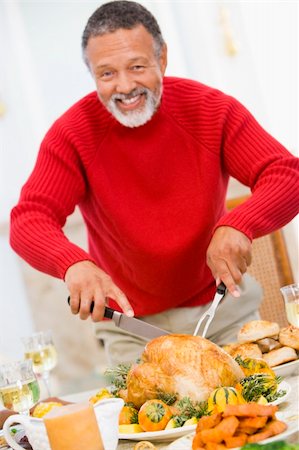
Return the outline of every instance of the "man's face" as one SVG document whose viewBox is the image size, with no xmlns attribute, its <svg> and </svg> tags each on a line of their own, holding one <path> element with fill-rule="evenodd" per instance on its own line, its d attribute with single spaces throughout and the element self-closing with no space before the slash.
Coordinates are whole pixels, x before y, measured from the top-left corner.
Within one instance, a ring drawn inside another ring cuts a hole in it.
<svg viewBox="0 0 299 450">
<path fill-rule="evenodd" d="M 124 125 L 130 127 L 140 126 L 150 120 L 159 105 L 162 92 L 162 80 L 166 67 L 166 46 L 162 52 L 161 56 L 158 60 L 154 50 L 154 42 L 152 37 L 142 25 L 130 30 L 122 29 L 100 36 L 90 38 L 86 50 L 86 55 L 92 75 L 96 83 L 98 95 L 101 101 L 117 120 Z"/>
</svg>

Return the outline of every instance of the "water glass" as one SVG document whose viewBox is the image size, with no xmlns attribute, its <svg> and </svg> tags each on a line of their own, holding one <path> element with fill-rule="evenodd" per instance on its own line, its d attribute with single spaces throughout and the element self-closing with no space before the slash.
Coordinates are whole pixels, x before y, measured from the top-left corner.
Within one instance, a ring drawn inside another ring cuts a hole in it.
<svg viewBox="0 0 299 450">
<path fill-rule="evenodd" d="M 33 369 L 37 376 L 42 378 L 46 387 L 49 398 L 51 395 L 49 380 L 50 371 L 57 365 L 57 354 L 52 337 L 52 333 L 49 329 L 48 331 L 42 331 L 35 333 L 28 337 L 23 337 L 22 341 L 24 345 L 25 351 L 24 355 L 26 359 L 32 359 Z"/>
<path fill-rule="evenodd" d="M 285 286 L 279 289 L 284 299 L 287 318 L 289 323 L 294 326 L 299 327 L 299 283 L 289 285 Z"/>
<path fill-rule="evenodd" d="M 24 361 L 18 361 L 4 364 L 0 366 L 0 401 L 5 408 L 19 413 L 28 415 L 30 408 L 38 402 L 40 395 L 40 391 L 38 382 L 34 373 L 31 360 L 26 360 Z"/>
</svg>

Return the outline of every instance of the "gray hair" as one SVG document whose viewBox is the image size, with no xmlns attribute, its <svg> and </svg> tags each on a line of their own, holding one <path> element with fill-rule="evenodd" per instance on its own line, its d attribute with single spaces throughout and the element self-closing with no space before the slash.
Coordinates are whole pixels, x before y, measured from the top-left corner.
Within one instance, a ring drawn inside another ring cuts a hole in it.
<svg viewBox="0 0 299 450">
<path fill-rule="evenodd" d="M 132 29 L 142 24 L 146 30 L 152 35 L 154 42 L 154 48 L 157 59 L 161 56 L 162 49 L 165 43 L 159 26 L 157 21 L 155 18 L 147 9 L 137 2 L 125 0 L 115 0 L 102 5 L 92 14 L 87 23 L 82 36 L 82 48 L 84 61 L 88 66 L 88 62 L 85 53 L 89 38 L 99 36 L 109 33 L 111 33 L 119 29 Z"/>
</svg>

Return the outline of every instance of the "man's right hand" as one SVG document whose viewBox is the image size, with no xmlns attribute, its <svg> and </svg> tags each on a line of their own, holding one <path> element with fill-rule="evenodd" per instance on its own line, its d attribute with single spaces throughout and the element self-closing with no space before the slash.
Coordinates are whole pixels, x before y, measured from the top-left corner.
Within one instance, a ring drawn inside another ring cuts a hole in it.
<svg viewBox="0 0 299 450">
<path fill-rule="evenodd" d="M 70 266 L 66 272 L 65 278 L 65 282 L 70 293 L 70 306 L 73 314 L 79 314 L 81 319 L 86 320 L 90 315 L 94 322 L 102 321 L 104 314 L 104 308 L 106 305 L 106 298 L 110 298 L 116 301 L 125 314 L 130 317 L 134 317 L 134 312 L 125 294 L 115 285 L 110 276 L 90 261 L 81 261 Z M 93 312 L 90 313 L 91 303 L 94 302 Z"/>
</svg>

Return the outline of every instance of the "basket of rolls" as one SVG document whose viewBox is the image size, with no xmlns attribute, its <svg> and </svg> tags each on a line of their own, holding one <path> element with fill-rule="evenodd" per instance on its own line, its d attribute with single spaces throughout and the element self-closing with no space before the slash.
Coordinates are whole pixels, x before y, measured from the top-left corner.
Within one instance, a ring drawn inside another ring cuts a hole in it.
<svg viewBox="0 0 299 450">
<path fill-rule="evenodd" d="M 275 322 L 260 320 L 254 320 L 243 325 L 238 334 L 236 342 L 225 345 L 222 348 L 234 358 L 238 357 L 245 358 L 263 359 L 274 370 L 276 374 L 281 376 L 292 375 L 298 371 L 299 361 L 299 328 L 292 325 L 282 328 Z"/>
</svg>

